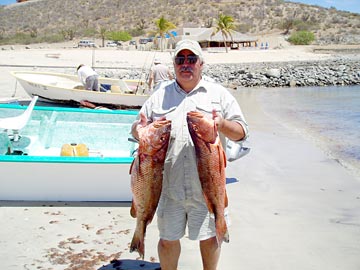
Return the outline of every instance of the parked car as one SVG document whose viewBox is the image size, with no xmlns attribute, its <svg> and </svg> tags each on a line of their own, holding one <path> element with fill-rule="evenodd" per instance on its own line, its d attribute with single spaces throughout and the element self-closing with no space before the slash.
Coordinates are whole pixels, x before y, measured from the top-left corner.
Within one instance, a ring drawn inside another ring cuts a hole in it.
<svg viewBox="0 0 360 270">
<path fill-rule="evenodd" d="M 129 45 L 135 45 L 136 47 L 137 44 L 135 40 L 131 40 L 129 43 Z"/>
<path fill-rule="evenodd" d="M 148 44 L 146 43 L 151 42 L 154 40 L 151 38 L 143 38 L 139 40 L 139 43 L 142 44 Z"/>
<path fill-rule="evenodd" d="M 78 44 L 78 47 L 96 47 L 96 45 L 93 41 L 89 40 L 80 40 Z"/>
<path fill-rule="evenodd" d="M 119 45 L 118 42 L 114 41 L 109 41 L 108 43 L 107 41 L 106 47 L 117 47 Z"/>
</svg>

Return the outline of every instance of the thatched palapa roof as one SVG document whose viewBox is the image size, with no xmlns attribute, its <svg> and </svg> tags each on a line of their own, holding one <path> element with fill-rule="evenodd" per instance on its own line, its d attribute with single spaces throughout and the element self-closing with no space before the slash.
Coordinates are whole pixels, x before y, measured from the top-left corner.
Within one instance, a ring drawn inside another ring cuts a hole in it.
<svg viewBox="0 0 360 270">
<path fill-rule="evenodd" d="M 213 30 L 212 28 L 182 28 L 177 31 L 178 34 L 177 37 L 178 40 L 185 39 L 190 39 L 198 41 L 199 43 L 204 42 L 223 42 L 223 37 L 220 31 L 216 33 L 216 34 L 212 36 Z M 232 31 L 232 40 L 230 36 L 225 40 L 228 42 L 242 43 L 243 42 L 253 42 L 257 41 L 257 38 L 253 37 L 234 31 Z"/>
</svg>

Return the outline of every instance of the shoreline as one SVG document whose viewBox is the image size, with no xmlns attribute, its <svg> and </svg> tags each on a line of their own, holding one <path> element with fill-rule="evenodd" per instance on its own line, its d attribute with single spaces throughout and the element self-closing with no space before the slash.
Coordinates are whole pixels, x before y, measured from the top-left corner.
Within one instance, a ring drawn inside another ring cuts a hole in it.
<svg viewBox="0 0 360 270">
<path fill-rule="evenodd" d="M 360 46 L 334 46 L 289 46 L 279 49 L 263 50 L 252 48 L 237 50 L 230 50 L 229 53 L 212 51 L 204 51 L 205 64 L 204 69 L 204 74 L 215 79 L 226 87 L 233 89 L 240 87 L 286 87 L 340 85 L 360 85 L 360 54 L 353 51 L 360 51 Z M 9 74 L 9 70 L 26 70 L 49 71 L 74 74 L 77 66 L 81 63 L 94 66 L 101 76 L 136 79 L 145 79 L 155 57 L 159 59 L 173 70 L 172 61 L 172 52 L 122 50 L 111 48 L 90 49 L 82 48 L 62 47 L 40 46 L 28 49 L 19 45 L 12 50 L 4 46 L 0 52 L 0 89 L 5 89 L 0 93 L 0 97 L 11 97 L 16 83 L 14 78 Z M 19 99 L 25 99 L 29 96 L 19 87 Z"/>
</svg>

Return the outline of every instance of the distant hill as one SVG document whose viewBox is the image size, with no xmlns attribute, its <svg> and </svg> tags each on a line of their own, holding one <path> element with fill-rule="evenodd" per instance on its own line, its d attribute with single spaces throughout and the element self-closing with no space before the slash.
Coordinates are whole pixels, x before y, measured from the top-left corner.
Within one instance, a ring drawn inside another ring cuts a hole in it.
<svg viewBox="0 0 360 270">
<path fill-rule="evenodd" d="M 289 26 L 290 33 L 296 29 L 303 29 L 311 31 L 316 35 L 316 44 L 360 44 L 360 14 L 353 13 L 304 4 L 288 2 L 281 0 L 239 0 L 235 1 L 223 0 L 200 0 L 194 1 L 184 0 L 53 0 L 30 0 L 25 2 L 17 3 L 6 6 L 0 6 L 0 41 L 18 35 L 30 34 L 34 37 L 46 37 L 51 41 L 67 32 L 72 32 L 75 37 L 99 37 L 100 28 L 104 28 L 109 31 L 127 31 L 133 36 L 144 36 L 155 28 L 154 20 L 163 15 L 168 20 L 172 22 L 178 27 L 188 26 L 199 27 L 213 27 L 213 19 L 217 18 L 219 13 L 232 16 L 235 20 L 237 31 L 251 35 L 258 36 L 275 32 L 285 32 L 285 25 Z"/>
</svg>

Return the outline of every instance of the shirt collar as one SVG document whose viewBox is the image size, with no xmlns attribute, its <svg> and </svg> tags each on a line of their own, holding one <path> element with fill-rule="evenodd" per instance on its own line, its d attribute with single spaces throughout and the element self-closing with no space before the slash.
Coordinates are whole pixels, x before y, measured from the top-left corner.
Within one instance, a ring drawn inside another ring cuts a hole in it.
<svg viewBox="0 0 360 270">
<path fill-rule="evenodd" d="M 177 91 L 185 95 L 191 94 L 195 92 L 201 91 L 205 91 L 205 92 L 207 91 L 205 86 L 204 84 L 205 80 L 203 79 L 202 78 L 196 86 L 195 86 L 193 90 L 192 90 L 188 93 L 185 92 L 177 82 L 175 79 L 175 87 L 176 91 Z"/>
</svg>

